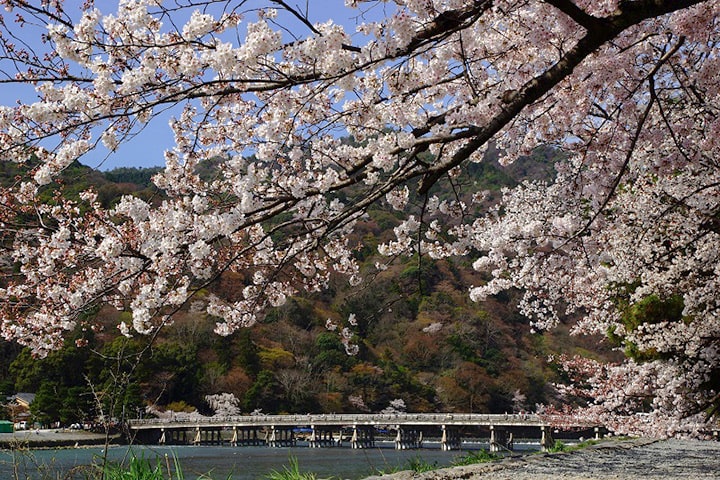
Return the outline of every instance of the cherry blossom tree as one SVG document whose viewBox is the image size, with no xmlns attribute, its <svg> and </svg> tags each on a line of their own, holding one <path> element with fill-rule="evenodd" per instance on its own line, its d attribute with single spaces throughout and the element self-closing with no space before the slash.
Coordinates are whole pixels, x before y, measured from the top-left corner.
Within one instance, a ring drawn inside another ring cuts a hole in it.
<svg viewBox="0 0 720 480">
<path fill-rule="evenodd" d="M 35 98 L 0 107 L 0 153 L 18 174 L 0 190 L 4 279 L 1 286 L 2 334 L 42 353 L 57 347 L 90 306 L 105 302 L 132 311 L 132 325 L 120 324 L 122 333 L 153 334 L 189 303 L 218 319 L 216 331 L 222 335 L 253 324 L 268 307 L 281 305 L 291 294 L 325 289 L 332 275 L 344 275 L 353 286 L 363 281 L 354 253 L 353 226 L 373 205 L 382 204 L 406 214 L 393 239 L 379 248 L 383 255 L 469 256 L 488 275 L 486 284 L 468 287 L 475 301 L 513 287 L 524 292 L 520 307 L 537 328 L 550 328 L 562 318 L 574 318 L 577 333 L 600 333 L 628 352 L 627 361 L 611 366 L 580 359 L 561 359 L 569 377 L 575 380 L 565 393 L 587 400 L 582 413 L 624 430 L 667 435 L 699 432 L 715 419 L 720 400 L 718 290 L 720 241 L 718 50 L 718 0 L 445 0 L 345 1 L 353 28 L 329 19 L 311 20 L 311 13 L 283 1 L 121 0 L 116 4 L 2 0 L 0 82 L 31 87 Z M 112 209 L 103 209 L 91 190 L 74 199 L 64 196 L 57 177 L 73 162 L 99 150 L 113 153 L 168 112 L 175 141 L 165 152 L 165 169 L 154 178 L 164 197 L 153 202 L 127 195 Z M 498 207 L 478 211 L 477 206 L 451 194 L 470 162 L 481 162 L 491 144 L 508 163 L 542 145 L 562 153 L 553 183 L 528 182 L 508 191 Z M 196 295 L 228 271 L 242 275 L 245 287 L 232 298 Z M 199 173 L 208 162 L 216 166 L 212 178 Z"/>
<path fill-rule="evenodd" d="M 213 411 L 215 416 L 221 417 L 239 415 L 241 414 L 240 406 L 240 400 L 231 393 L 222 393 L 218 394 L 206 395 L 205 400 Z"/>
<path fill-rule="evenodd" d="M 403 399 L 395 399 L 390 401 L 388 407 L 382 409 L 380 413 L 385 414 L 389 414 L 406 413 L 406 405 Z"/>
</svg>

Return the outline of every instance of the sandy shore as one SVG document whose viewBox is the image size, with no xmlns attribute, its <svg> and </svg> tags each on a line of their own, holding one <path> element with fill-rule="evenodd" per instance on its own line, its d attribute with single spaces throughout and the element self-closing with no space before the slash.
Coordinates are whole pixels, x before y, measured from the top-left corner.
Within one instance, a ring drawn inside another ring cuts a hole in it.
<svg viewBox="0 0 720 480">
<path fill-rule="evenodd" d="M 720 479 L 720 442 L 683 440 L 672 440 L 658 441 L 643 439 L 629 440 L 609 440 L 581 450 L 566 453 L 542 454 L 509 458 L 502 461 L 463 467 L 447 468 L 424 473 L 404 472 L 378 477 L 371 477 L 365 480 L 460 480 L 552 480 L 556 479 L 575 480 L 631 480 Z"/>
<path fill-rule="evenodd" d="M 22 430 L 11 433 L 0 433 L 0 448 L 11 448 L 20 446 L 34 448 L 50 448 L 67 447 L 91 445 L 101 445 L 105 443 L 106 435 L 83 431 L 59 429 L 44 429 L 42 430 Z M 111 438 L 116 444 L 117 438 L 116 436 Z"/>
</svg>

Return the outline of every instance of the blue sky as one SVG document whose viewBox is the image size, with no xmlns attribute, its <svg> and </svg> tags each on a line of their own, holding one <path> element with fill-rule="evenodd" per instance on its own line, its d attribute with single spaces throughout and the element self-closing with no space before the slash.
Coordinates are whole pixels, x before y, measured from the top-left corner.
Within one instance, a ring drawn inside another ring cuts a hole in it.
<svg viewBox="0 0 720 480">
<path fill-rule="evenodd" d="M 173 146 L 173 135 L 167 123 L 172 116 L 172 110 L 160 114 L 149 122 L 143 131 L 139 132 L 131 142 L 125 144 L 116 152 L 109 155 L 102 146 L 84 156 L 81 160 L 86 165 L 103 170 L 107 170 L 119 167 L 150 167 L 163 165 L 163 151 Z M 362 22 L 363 18 L 357 18 L 363 11 L 344 7 L 344 0 L 289 0 L 288 5 L 297 6 L 302 10 L 307 9 L 310 19 L 314 22 L 323 22 L 329 19 L 344 25 L 349 33 L 354 32 L 355 25 Z M 5 84 L 0 87 L 0 104 L 12 106 L 20 98 L 25 104 L 34 101 L 35 95 L 31 89 Z M 104 13 L 113 13 L 117 11 L 117 2 L 105 0 L 96 0 L 95 5 Z M 366 12 L 365 20 L 371 20 L 383 14 L 382 9 L 382 1 Z M 41 35 L 39 30 L 26 29 L 20 31 L 27 36 Z M 39 38 L 23 38 L 28 44 L 39 45 Z M 299 36 L 306 36 L 307 27 L 299 27 Z M 247 21 L 256 21 L 255 15 L 251 13 L 246 16 Z M 266 4 L 271 2 L 261 2 Z"/>
</svg>

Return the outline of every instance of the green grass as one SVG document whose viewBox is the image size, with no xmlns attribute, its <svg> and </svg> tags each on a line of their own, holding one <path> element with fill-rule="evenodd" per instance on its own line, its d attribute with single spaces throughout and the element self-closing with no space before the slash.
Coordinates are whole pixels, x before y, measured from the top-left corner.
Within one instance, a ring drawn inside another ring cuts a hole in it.
<svg viewBox="0 0 720 480">
<path fill-rule="evenodd" d="M 172 478 L 171 471 L 165 472 L 162 464 L 158 458 L 154 467 L 149 460 L 143 457 L 138 458 L 133 456 L 127 465 L 111 463 L 104 468 L 103 477 L 106 480 L 164 480 Z M 175 477 L 182 480 L 182 473 Z"/>
<path fill-rule="evenodd" d="M 177 457 L 173 453 L 172 462 L 172 468 L 170 459 L 166 454 L 164 463 L 158 458 L 154 465 L 146 458 L 133 456 L 127 464 L 107 464 L 102 470 L 102 475 L 97 479 L 108 480 L 184 480 L 185 477 Z M 206 480 L 213 480 L 209 475 L 202 475 L 197 479 Z M 231 479 L 231 474 L 228 474 L 227 479 Z"/>
<path fill-rule="evenodd" d="M 559 440 L 556 440 L 552 447 L 548 448 L 548 453 L 568 452 L 582 449 L 596 444 L 600 442 L 600 440 L 587 440 L 579 443 L 575 445 L 568 445 Z"/>
<path fill-rule="evenodd" d="M 53 461 L 49 463 L 40 463 L 28 448 L 12 450 L 13 457 L 11 461 L 15 470 L 11 475 L 11 480 L 55 480 L 64 479 L 103 480 L 186 480 L 178 458 L 174 453 L 171 457 L 167 455 L 163 458 L 148 459 L 143 456 L 137 457 L 132 452 L 130 457 L 127 461 L 119 462 L 106 462 L 97 457 L 92 464 L 76 466 L 64 473 Z M 198 476 L 194 475 L 191 477 L 200 480 L 212 480 L 219 477 L 213 477 L 208 473 Z M 232 479 L 232 474 L 228 474 L 224 479 L 228 480 Z M 309 480 L 314 477 L 304 477 Z M 293 477 L 299 479 L 303 477 Z"/>
<path fill-rule="evenodd" d="M 410 470 L 416 473 L 420 473 L 435 470 L 438 468 L 437 462 L 430 463 L 419 456 L 417 456 L 406 460 L 404 464 L 382 469 L 376 469 L 375 474 L 378 475 L 386 475 L 403 471 Z"/>
<path fill-rule="evenodd" d="M 316 475 L 313 473 L 304 473 L 300 471 L 299 464 L 297 458 L 293 456 L 290 456 L 289 461 L 289 466 L 283 466 L 282 470 L 273 470 L 263 477 L 267 480 L 316 480 Z"/>
<path fill-rule="evenodd" d="M 438 468 L 437 462 L 430 463 L 418 456 L 411 458 L 406 461 L 407 470 L 411 470 L 417 473 L 420 473 L 434 470 Z"/>
<path fill-rule="evenodd" d="M 452 463 L 452 466 L 462 466 L 491 462 L 499 459 L 502 457 L 494 453 L 488 452 L 487 450 L 481 449 L 482 450 L 474 451 L 470 452 L 463 456 L 455 458 Z"/>
</svg>

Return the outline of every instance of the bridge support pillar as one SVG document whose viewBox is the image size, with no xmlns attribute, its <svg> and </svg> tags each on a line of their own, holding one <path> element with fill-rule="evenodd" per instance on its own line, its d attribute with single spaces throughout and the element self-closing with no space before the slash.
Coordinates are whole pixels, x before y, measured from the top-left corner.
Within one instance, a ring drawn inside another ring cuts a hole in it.
<svg viewBox="0 0 720 480">
<path fill-rule="evenodd" d="M 241 427 L 233 426 L 233 441 L 230 443 L 235 446 L 257 446 L 266 444 L 266 439 L 261 439 L 258 435 L 258 431 L 257 427 Z"/>
<path fill-rule="evenodd" d="M 369 448 L 373 448 L 375 444 L 374 436 L 375 430 L 373 426 L 360 426 L 354 425 L 353 429 L 353 433 L 351 441 L 351 448 L 356 449 Z"/>
<path fill-rule="evenodd" d="M 397 424 L 397 434 L 395 440 L 395 449 L 400 450 L 422 448 L 422 444 L 423 440 L 422 433 L 420 430 L 410 426 L 406 427 Z"/>
<path fill-rule="evenodd" d="M 192 444 L 197 445 L 217 445 L 222 444 L 223 441 L 221 429 L 216 427 L 210 428 L 204 428 L 197 426 L 195 430 L 195 435 Z M 178 441 L 179 439 L 179 432 L 178 434 Z"/>
<path fill-rule="evenodd" d="M 333 433 L 332 428 L 318 428 L 311 424 L 311 435 L 309 441 L 309 447 L 314 448 L 332 447 L 337 445 L 333 437 Z"/>
<path fill-rule="evenodd" d="M 490 428 L 490 433 L 489 448 L 490 452 L 498 452 L 506 449 L 511 451 L 513 447 L 513 438 L 511 433 L 504 429 L 491 425 Z"/>
<path fill-rule="evenodd" d="M 458 450 L 461 449 L 461 438 L 460 433 L 458 429 L 449 427 L 446 425 L 442 425 L 442 429 L 441 450 L 444 451 Z"/>
<path fill-rule="evenodd" d="M 554 446 L 554 442 L 551 431 L 549 426 L 541 426 L 541 442 L 540 440 L 541 447 L 541 451 L 546 452 L 550 450 Z"/>
<path fill-rule="evenodd" d="M 217 427 L 219 428 L 214 428 L 210 430 L 210 444 L 215 445 L 222 445 L 224 441 L 223 438 L 222 432 L 222 428 Z"/>
<path fill-rule="evenodd" d="M 296 442 L 293 429 L 292 427 L 281 427 L 271 426 L 270 432 L 268 440 L 268 446 L 273 447 L 287 447 L 294 446 Z"/>
</svg>

